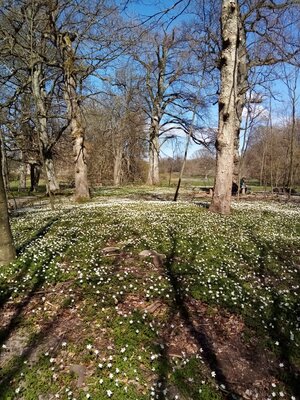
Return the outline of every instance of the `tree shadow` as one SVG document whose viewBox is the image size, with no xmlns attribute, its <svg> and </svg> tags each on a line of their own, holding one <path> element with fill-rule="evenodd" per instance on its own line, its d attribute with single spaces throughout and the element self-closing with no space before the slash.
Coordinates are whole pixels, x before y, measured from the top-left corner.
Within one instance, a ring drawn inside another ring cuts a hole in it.
<svg viewBox="0 0 300 400">
<path fill-rule="evenodd" d="M 11 381 L 20 374 L 20 372 L 24 366 L 24 362 L 28 361 L 33 354 L 37 349 L 40 344 L 50 335 L 57 325 L 65 310 L 66 305 L 62 305 L 57 311 L 55 315 L 51 319 L 51 320 L 44 324 L 43 328 L 39 332 L 35 334 L 31 337 L 29 342 L 24 348 L 24 349 L 20 355 L 14 359 L 14 362 L 9 369 L 5 371 L 5 375 L 0 378 L 0 396 L 2 399 L 1 395 L 5 395 L 6 391 L 9 389 Z"/>
<path fill-rule="evenodd" d="M 38 239 L 44 236 L 48 232 L 50 228 L 58 219 L 57 217 L 52 218 L 43 226 L 30 238 L 17 247 L 16 251 L 18 256 L 33 242 Z M 3 284 L 0 283 L 0 290 L 1 288 L 0 297 L 0 310 L 3 308 L 13 293 L 14 292 L 14 288 L 7 289 L 7 282 L 3 282 Z M 22 267 L 13 279 L 17 282 L 21 282 L 28 272 L 31 266 L 31 261 L 28 260 Z M 39 283 L 36 281 L 35 285 Z M 0 341 L 1 339 L 1 332 L 0 334 Z M 40 273 L 38 276 L 40 277 Z"/>
<path fill-rule="evenodd" d="M 231 400 L 236 400 L 242 398 L 234 391 L 223 372 L 208 334 L 205 325 L 204 317 L 200 318 L 198 313 L 197 327 L 190 314 L 186 299 L 185 291 L 174 269 L 174 261 L 176 260 L 177 248 L 177 240 L 175 232 L 170 232 L 171 249 L 165 261 L 164 266 L 166 274 L 173 290 L 173 303 L 171 306 L 171 311 L 168 322 L 167 336 L 170 336 L 171 330 L 171 324 L 176 314 L 179 314 L 181 320 L 191 336 L 202 351 L 201 355 L 205 364 L 211 371 L 215 373 L 215 379 L 218 386 L 222 388 L 227 388 L 222 392 L 226 399 Z M 168 365 L 170 365 L 170 360 L 168 354 L 166 340 L 165 340 L 162 348 L 160 360 L 160 371 L 157 382 L 159 400 L 165 399 L 165 391 L 168 385 Z M 191 395 L 193 391 L 192 384 L 191 387 L 186 389 Z"/>
<path fill-rule="evenodd" d="M 10 290 L 7 286 L 7 282 L 3 282 L 3 284 L 0 284 L 1 293 L 0 296 L 0 310 L 4 307 L 7 301 L 8 301 L 12 294 L 14 290 L 15 289 L 10 288 Z M 17 282 L 21 282 L 28 272 L 29 269 L 31 264 L 30 261 L 23 266 L 16 276 L 15 279 Z"/>
<path fill-rule="evenodd" d="M 22 321 L 20 317 L 23 311 L 29 303 L 30 303 L 36 292 L 45 282 L 45 276 L 39 271 L 39 272 L 33 285 L 25 296 L 20 303 L 19 303 L 14 307 L 14 311 L 12 316 L 11 316 L 9 321 L 4 328 L 0 330 L 0 355 L 1 353 L 1 346 L 7 339 L 10 335 L 18 326 Z"/>
<path fill-rule="evenodd" d="M 21 244 L 21 245 L 17 247 L 16 252 L 17 250 L 17 255 L 19 255 L 33 242 L 37 239 L 41 238 L 46 235 L 46 234 L 54 223 L 58 220 L 58 217 L 53 217 L 55 218 L 52 218 L 43 226 L 31 237 L 26 241 Z"/>
</svg>

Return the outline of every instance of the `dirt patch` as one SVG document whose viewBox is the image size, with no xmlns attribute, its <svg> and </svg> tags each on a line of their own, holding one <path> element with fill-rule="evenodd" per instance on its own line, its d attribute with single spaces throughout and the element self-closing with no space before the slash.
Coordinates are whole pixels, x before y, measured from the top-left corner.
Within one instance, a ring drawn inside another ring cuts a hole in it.
<svg viewBox="0 0 300 400">
<path fill-rule="evenodd" d="M 201 351 L 200 347 L 195 338 L 191 335 L 189 327 L 186 326 L 179 313 L 172 316 L 162 333 L 161 338 L 162 338 L 162 342 L 166 348 L 166 352 L 169 358 L 188 358 L 195 355 L 200 353 Z"/>
<path fill-rule="evenodd" d="M 177 323 L 177 330 L 181 328 L 181 332 L 176 337 L 181 336 L 180 344 L 184 339 L 185 342 L 195 346 L 195 340 L 198 345 L 198 349 L 204 354 L 208 346 L 215 357 L 216 364 L 228 383 L 229 389 L 246 399 L 263 399 L 269 397 L 271 390 L 271 384 L 278 381 L 274 376 L 275 359 L 270 353 L 262 349 L 254 339 L 255 335 L 253 331 L 253 340 L 246 342 L 243 337 L 243 333 L 245 329 L 244 323 L 240 317 L 235 315 L 230 314 L 223 310 L 212 308 L 200 301 L 190 299 L 187 304 L 190 320 L 182 325 Z M 203 339 L 206 341 L 202 349 Z M 188 327 L 188 331 L 184 328 Z"/>
<path fill-rule="evenodd" d="M 168 310 L 168 305 L 160 299 L 153 301 L 147 301 L 145 296 L 139 295 L 133 295 L 129 294 L 117 306 L 117 312 L 121 315 L 127 314 L 131 314 L 132 312 L 137 310 L 146 312 L 156 317 L 160 317 L 165 316 Z"/>
</svg>

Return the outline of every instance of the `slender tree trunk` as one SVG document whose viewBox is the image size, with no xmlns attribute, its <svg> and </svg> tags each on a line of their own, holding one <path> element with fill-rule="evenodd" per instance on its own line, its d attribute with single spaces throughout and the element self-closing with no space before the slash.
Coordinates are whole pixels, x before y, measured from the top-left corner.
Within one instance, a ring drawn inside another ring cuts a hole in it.
<svg viewBox="0 0 300 400">
<path fill-rule="evenodd" d="M 2 173 L 4 185 L 5 190 L 8 191 L 9 189 L 9 175 L 7 158 L 5 149 L 3 141 L 2 142 L 0 151 L 2 152 Z"/>
<path fill-rule="evenodd" d="M 261 162 L 260 173 L 260 186 L 263 186 L 263 180 L 265 164 L 265 158 L 266 148 L 266 144 L 263 145 L 263 150 Z"/>
<path fill-rule="evenodd" d="M 183 161 L 182 164 L 178 181 L 177 186 L 174 197 L 173 201 L 175 201 L 176 202 L 178 197 L 182 179 L 186 163 L 188 152 L 188 150 L 191 138 L 192 135 L 194 122 L 196 114 L 196 107 L 195 107 L 192 118 L 191 126 L 190 126 L 188 135 L 186 139 L 186 143 Z"/>
<path fill-rule="evenodd" d="M 149 147 L 149 162 L 147 184 L 150 185 L 157 185 L 160 183 L 159 170 L 159 154 L 160 150 L 159 137 L 159 122 L 155 120 L 154 120 L 151 127 Z"/>
<path fill-rule="evenodd" d="M 289 190 L 289 194 L 288 197 L 290 200 L 292 188 L 293 183 L 293 179 L 294 159 L 294 151 L 295 143 L 296 123 L 296 102 L 294 93 L 293 92 L 292 105 L 292 123 L 290 141 L 290 154 L 288 171 L 288 175 L 287 186 Z"/>
<path fill-rule="evenodd" d="M 27 170 L 27 166 L 23 161 L 20 165 L 19 170 L 19 180 L 18 191 L 21 191 L 26 190 L 26 184 Z"/>
<path fill-rule="evenodd" d="M 233 167 L 233 173 L 232 182 L 237 183 L 235 184 L 239 185 L 239 178 L 241 165 L 241 160 L 239 148 L 240 142 L 239 138 L 239 134 L 238 133 L 235 137 L 234 142 L 234 148 Z"/>
<path fill-rule="evenodd" d="M 173 167 L 173 160 L 169 170 L 169 180 L 168 185 L 170 188 L 171 184 L 172 177 Z"/>
<path fill-rule="evenodd" d="M 7 205 L 7 201 L 5 189 L 3 180 L 2 167 L 2 153 L 0 150 L 0 265 L 6 264 L 14 260 L 16 253 L 13 243 L 12 235 L 9 222 Z"/>
</svg>

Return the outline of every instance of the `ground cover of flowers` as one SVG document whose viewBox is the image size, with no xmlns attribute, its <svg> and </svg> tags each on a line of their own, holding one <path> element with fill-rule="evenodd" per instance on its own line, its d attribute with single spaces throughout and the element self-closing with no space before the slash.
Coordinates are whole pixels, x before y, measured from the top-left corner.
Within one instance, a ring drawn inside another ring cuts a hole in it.
<svg viewBox="0 0 300 400">
<path fill-rule="evenodd" d="M 59 399 L 213 399 L 296 399 L 299 368 L 299 286 L 300 210 L 295 206 L 276 203 L 237 203 L 231 216 L 224 217 L 210 213 L 205 207 L 184 202 L 116 200 L 104 198 L 78 206 L 62 205 L 54 212 L 44 209 L 34 210 L 12 218 L 12 228 L 21 253 L 16 262 L 0 271 L 0 399 L 40 400 Z"/>
</svg>

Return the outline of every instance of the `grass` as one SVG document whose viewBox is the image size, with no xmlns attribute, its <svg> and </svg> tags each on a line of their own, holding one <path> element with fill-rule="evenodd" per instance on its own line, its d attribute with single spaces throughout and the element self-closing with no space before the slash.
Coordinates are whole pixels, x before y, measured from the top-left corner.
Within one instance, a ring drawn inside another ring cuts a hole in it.
<svg viewBox="0 0 300 400">
<path fill-rule="evenodd" d="M 0 336 L 0 399 L 119 399 L 195 399 L 214 400 L 245 398 L 267 399 L 271 398 L 296 399 L 299 366 L 299 253 L 300 211 L 295 205 L 268 202 L 236 203 L 231 217 L 224 217 L 210 213 L 204 208 L 186 202 L 146 201 L 133 199 L 150 195 L 147 187 L 118 189 L 101 189 L 99 198 L 79 206 L 61 204 L 59 211 L 40 209 L 12 218 L 13 235 L 20 250 L 18 260 L 0 271 L 0 293 L 2 318 Z M 125 202 L 114 197 L 127 195 L 132 199 Z M 150 250 L 149 257 L 139 255 L 144 250 Z M 106 252 L 107 246 L 116 248 Z"/>
</svg>

